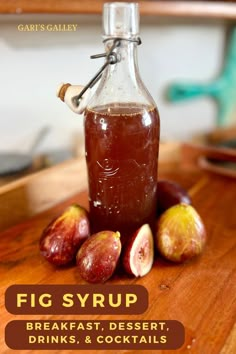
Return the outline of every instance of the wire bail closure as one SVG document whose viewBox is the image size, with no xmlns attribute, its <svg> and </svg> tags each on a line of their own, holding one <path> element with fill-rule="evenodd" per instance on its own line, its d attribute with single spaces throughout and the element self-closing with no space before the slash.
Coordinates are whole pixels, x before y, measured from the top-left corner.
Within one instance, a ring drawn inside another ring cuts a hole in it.
<svg viewBox="0 0 236 354">
<path fill-rule="evenodd" d="M 135 38 L 137 39 L 132 39 L 117 37 L 111 37 L 106 39 L 102 42 L 110 41 L 108 40 L 113 40 L 113 43 L 108 53 L 103 53 L 90 56 L 90 59 L 96 59 L 105 57 L 106 59 L 105 63 L 103 65 L 87 84 L 88 85 L 85 85 L 83 89 L 74 99 L 75 101 L 76 99 L 76 104 L 79 106 L 81 98 L 88 89 L 93 87 L 100 79 L 102 75 L 102 73 L 108 65 L 113 65 L 117 63 L 118 61 L 117 53 L 113 51 L 120 46 L 122 40 L 124 40 L 137 43 L 137 45 L 141 45 L 141 38 L 139 37 Z"/>
</svg>

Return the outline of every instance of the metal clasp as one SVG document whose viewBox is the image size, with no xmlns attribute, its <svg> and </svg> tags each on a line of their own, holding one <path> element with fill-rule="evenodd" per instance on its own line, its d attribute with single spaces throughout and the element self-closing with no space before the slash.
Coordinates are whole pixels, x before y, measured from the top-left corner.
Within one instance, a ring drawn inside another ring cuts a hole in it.
<svg viewBox="0 0 236 354">
<path fill-rule="evenodd" d="M 113 65 L 117 63 L 118 61 L 117 53 L 113 51 L 120 46 L 121 40 L 126 40 L 131 42 L 135 42 L 139 45 L 141 44 L 141 40 L 139 36 L 137 39 L 129 39 L 117 37 L 113 38 L 108 38 L 103 41 L 104 42 L 108 41 L 109 40 L 113 40 L 113 44 L 110 49 L 107 53 L 98 54 L 90 56 L 91 59 L 96 59 L 106 57 L 106 61 L 100 69 L 93 77 L 83 89 L 80 93 L 76 98 L 77 99 L 77 103 L 79 106 L 80 100 L 85 92 L 90 88 L 91 88 L 100 80 L 102 73 L 108 65 Z"/>
<path fill-rule="evenodd" d="M 120 45 L 120 39 L 116 38 L 118 39 L 114 39 L 114 42 L 110 49 L 107 53 L 98 54 L 90 56 L 91 59 L 96 59 L 106 57 L 106 60 L 104 64 L 103 65 L 87 84 L 76 98 L 77 99 L 77 103 L 79 106 L 80 100 L 85 92 L 90 88 L 91 88 L 100 80 L 102 73 L 108 65 L 112 65 L 116 64 L 118 60 L 117 57 L 117 53 L 114 52 L 114 49 Z"/>
</svg>

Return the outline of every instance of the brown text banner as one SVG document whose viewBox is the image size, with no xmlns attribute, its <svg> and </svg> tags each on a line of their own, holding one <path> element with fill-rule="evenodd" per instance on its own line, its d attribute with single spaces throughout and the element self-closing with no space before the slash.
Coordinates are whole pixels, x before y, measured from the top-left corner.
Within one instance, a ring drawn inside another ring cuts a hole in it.
<svg viewBox="0 0 236 354">
<path fill-rule="evenodd" d="M 52 285 L 30 285 L 13 285 L 8 288 L 5 293 L 5 306 L 9 313 L 16 314 L 142 314 L 148 309 L 148 293 L 146 288 L 140 285 Z"/>
<path fill-rule="evenodd" d="M 154 349 L 158 350 L 165 349 L 174 350 L 180 348 L 184 343 L 185 333 L 183 325 L 179 322 L 174 320 L 160 321 L 143 321 L 139 320 L 121 321 L 112 321 L 108 320 L 94 321 L 64 321 L 60 320 L 54 321 L 16 320 L 8 323 L 5 330 L 5 342 L 11 349 L 20 350 L 39 350 L 52 349 L 63 350 L 76 349 L 89 350 L 96 349 L 119 350 L 125 349 L 140 350 Z"/>
</svg>

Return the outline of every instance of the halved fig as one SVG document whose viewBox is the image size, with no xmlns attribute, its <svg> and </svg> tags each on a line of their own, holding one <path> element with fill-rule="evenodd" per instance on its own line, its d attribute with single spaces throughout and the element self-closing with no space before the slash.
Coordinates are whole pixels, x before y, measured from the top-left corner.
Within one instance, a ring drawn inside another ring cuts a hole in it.
<svg viewBox="0 0 236 354">
<path fill-rule="evenodd" d="M 151 269 L 153 264 L 154 258 L 154 244 L 153 235 L 149 225 L 145 224 L 139 228 L 127 242 L 124 246 L 123 261 L 123 266 L 126 272 L 133 275 L 137 277 L 141 277 L 147 274 Z"/>
</svg>

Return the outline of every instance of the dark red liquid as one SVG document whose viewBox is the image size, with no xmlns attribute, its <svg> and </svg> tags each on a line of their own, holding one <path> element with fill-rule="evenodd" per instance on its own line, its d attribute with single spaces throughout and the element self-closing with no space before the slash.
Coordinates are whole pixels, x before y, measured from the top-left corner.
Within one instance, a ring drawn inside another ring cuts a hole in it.
<svg viewBox="0 0 236 354">
<path fill-rule="evenodd" d="M 157 164 L 159 144 L 159 117 L 156 109 L 149 109 L 144 106 L 129 103 L 125 106 L 116 104 L 96 108 L 92 111 L 87 111 L 85 115 L 85 142 L 89 184 L 89 196 L 92 227 L 93 232 L 104 230 L 120 231 L 122 237 L 132 233 L 145 223 L 149 223 L 154 229 L 156 211 L 157 185 Z"/>
</svg>

